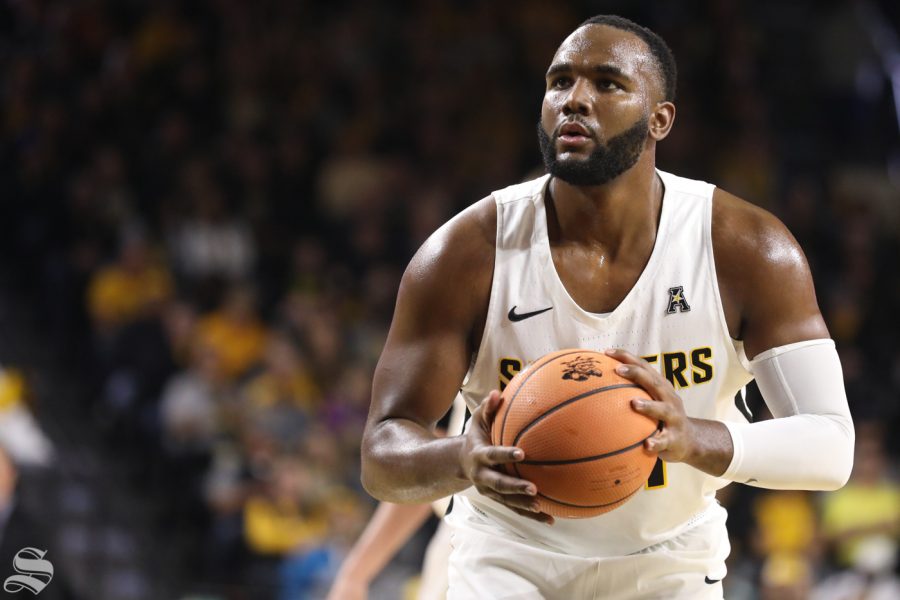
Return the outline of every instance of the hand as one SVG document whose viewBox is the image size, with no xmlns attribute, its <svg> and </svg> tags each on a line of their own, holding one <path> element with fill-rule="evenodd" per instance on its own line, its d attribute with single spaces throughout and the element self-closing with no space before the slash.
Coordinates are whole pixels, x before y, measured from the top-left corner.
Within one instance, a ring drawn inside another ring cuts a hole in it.
<svg viewBox="0 0 900 600">
<path fill-rule="evenodd" d="M 493 446 L 491 440 L 491 428 L 500 404 L 500 393 L 494 389 L 482 402 L 472 415 L 473 423 L 468 432 L 463 434 L 464 442 L 459 458 L 464 477 L 470 480 L 480 493 L 502 504 L 520 515 L 542 522 L 551 524 L 555 521 L 552 516 L 541 512 L 535 497 L 537 493 L 537 487 L 531 482 L 506 475 L 495 468 L 497 465 L 518 462 L 524 459 L 524 452 L 519 448 L 507 446 Z"/>
<path fill-rule="evenodd" d="M 691 462 L 696 444 L 697 434 L 694 421 L 686 415 L 683 403 L 671 384 L 660 373 L 644 360 L 623 350 L 606 350 L 606 354 L 624 364 L 616 368 L 616 373 L 643 388 L 654 400 L 636 398 L 631 401 L 634 410 L 662 423 L 661 429 L 645 441 L 645 447 L 648 451 L 655 452 L 663 459 L 669 462 Z"/>
</svg>

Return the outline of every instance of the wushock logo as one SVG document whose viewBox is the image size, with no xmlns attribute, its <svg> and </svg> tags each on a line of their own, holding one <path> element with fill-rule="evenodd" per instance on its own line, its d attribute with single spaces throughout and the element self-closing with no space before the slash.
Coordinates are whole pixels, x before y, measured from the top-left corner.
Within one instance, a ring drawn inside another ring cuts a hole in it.
<svg viewBox="0 0 900 600">
<path fill-rule="evenodd" d="M 48 551 L 30 547 L 26 547 L 18 551 L 14 557 L 13 562 L 14 569 L 19 574 L 8 577 L 4 582 L 3 589 L 8 592 L 14 593 L 27 589 L 35 595 L 42 591 L 50 582 L 54 573 L 53 565 L 49 561 L 42 559 Z"/>
</svg>

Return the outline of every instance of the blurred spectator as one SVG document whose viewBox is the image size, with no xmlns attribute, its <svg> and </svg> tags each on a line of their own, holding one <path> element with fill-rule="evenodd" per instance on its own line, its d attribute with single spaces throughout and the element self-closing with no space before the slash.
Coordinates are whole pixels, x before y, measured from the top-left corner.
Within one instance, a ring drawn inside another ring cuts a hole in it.
<svg viewBox="0 0 900 600">
<path fill-rule="evenodd" d="M 192 208 L 189 214 L 174 222 L 169 233 L 169 245 L 176 273 L 183 278 L 189 290 L 199 290 L 218 281 L 235 282 L 247 279 L 255 263 L 256 247 L 250 231 L 244 222 L 230 214 L 226 206 L 225 200 L 209 164 L 196 159 L 183 169 L 181 193 Z"/>
<path fill-rule="evenodd" d="M 188 368 L 172 376 L 163 389 L 159 406 L 159 417 L 161 428 L 159 455 L 156 459 L 156 477 L 155 488 L 165 521 L 180 530 L 191 534 L 190 547 L 198 548 L 199 542 L 209 535 L 209 527 L 215 527 L 214 516 L 208 509 L 206 476 L 214 460 L 215 443 L 227 435 L 234 419 L 233 392 L 222 369 L 217 351 L 201 340 L 196 340 Z"/>
<path fill-rule="evenodd" d="M 267 328 L 256 312 L 255 293 L 249 285 L 238 285 L 227 290 L 225 297 L 218 309 L 202 317 L 197 324 L 196 334 L 200 340 L 211 348 L 218 354 L 223 372 L 227 378 L 233 380 L 247 373 L 249 369 L 257 365 L 263 355 L 268 335 Z"/>
<path fill-rule="evenodd" d="M 893 572 L 897 565 L 898 549 L 900 545 L 900 484 L 889 471 L 883 444 L 884 429 L 880 423 L 862 422 L 856 425 L 856 453 L 851 481 L 840 490 L 825 495 L 822 502 L 822 529 L 837 566 L 844 569 L 853 569 L 866 575 L 880 575 Z"/>
<path fill-rule="evenodd" d="M 160 435 L 159 410 L 159 399 L 165 384 L 176 370 L 187 363 L 187 337 L 191 335 L 196 317 L 192 307 L 180 301 L 172 299 L 161 304 L 153 314 L 138 318 L 123 327 L 108 343 L 106 353 L 95 366 L 100 370 L 99 376 L 100 394 L 96 413 L 105 429 L 120 450 L 127 452 L 143 469 L 156 462 Z M 142 474 L 139 480 L 147 484 L 148 479 Z"/>
<path fill-rule="evenodd" d="M 813 580 L 813 569 L 808 557 L 799 554 L 778 552 L 768 556 L 763 563 L 760 579 L 760 600 L 808 600 Z"/>
<path fill-rule="evenodd" d="M 817 539 L 817 527 L 816 512 L 809 493 L 801 491 L 770 491 L 757 497 L 754 507 L 757 539 L 756 544 L 757 551 L 760 555 L 787 554 L 810 556 L 815 551 L 814 544 Z"/>
<path fill-rule="evenodd" d="M 235 442 L 228 440 L 219 440 L 214 446 L 211 465 L 202 481 L 204 502 L 209 515 L 209 529 L 201 540 L 205 549 L 203 568 L 206 576 L 212 581 L 227 583 L 239 581 L 245 553 L 242 509 L 252 487 L 251 473 L 244 454 Z"/>
<path fill-rule="evenodd" d="M 0 366 L 0 445 L 3 449 L 4 456 L 8 453 L 6 460 L 14 460 L 21 465 L 36 466 L 48 466 L 54 455 L 53 445 L 40 428 L 29 407 L 29 391 L 24 376 L 16 369 Z"/>
<path fill-rule="evenodd" d="M 317 319 L 308 323 L 305 333 L 305 341 L 313 370 L 319 380 L 331 382 L 336 381 L 338 376 L 348 357 L 345 353 L 344 340 L 344 331 L 340 324 L 339 317 L 330 311 L 323 311 Z"/>
<path fill-rule="evenodd" d="M 275 333 L 269 336 L 266 349 L 263 371 L 248 381 L 241 393 L 241 413 L 242 421 L 273 439 L 281 448 L 286 449 L 297 444 L 308 432 L 311 420 L 315 418 L 320 402 L 320 392 L 298 349 L 286 333 Z"/>
<path fill-rule="evenodd" d="M 311 470 L 299 460 L 286 457 L 276 461 L 270 478 L 264 482 L 260 491 L 250 495 L 246 503 L 244 513 L 245 534 L 250 550 L 261 555 L 283 555 L 289 552 L 311 549 L 319 543 L 326 532 L 327 516 L 323 491 L 316 481 Z"/>
<path fill-rule="evenodd" d="M 815 509 L 809 494 L 801 491 L 768 491 L 757 496 L 754 507 L 756 526 L 756 551 L 761 560 L 760 583 L 760 599 L 765 600 L 803 600 L 807 598 L 813 582 L 814 562 L 817 556 L 817 525 Z"/>
<path fill-rule="evenodd" d="M 818 584 L 809 597 L 812 600 L 896 600 L 900 595 L 900 584 L 895 577 L 885 574 L 874 577 L 869 577 L 857 572 L 844 572 L 826 578 Z"/>
<path fill-rule="evenodd" d="M 304 236 L 297 241 L 292 250 L 291 257 L 291 271 L 289 275 L 288 287 L 293 291 L 310 295 L 314 295 L 323 291 L 327 257 L 323 240 L 309 236 Z"/>
<path fill-rule="evenodd" d="M 348 456 L 358 457 L 362 431 L 367 417 L 371 391 L 371 369 L 358 364 L 350 364 L 342 372 L 336 384 L 325 398 L 320 409 L 319 422 L 330 431 L 330 435 L 344 447 Z"/>
<path fill-rule="evenodd" d="M 188 369 L 173 376 L 166 384 L 160 400 L 160 415 L 163 434 L 163 445 L 172 454 L 209 451 L 218 433 L 222 431 L 229 400 L 228 395 L 230 390 L 222 370 L 220 359 L 214 348 L 199 341 L 195 343 Z"/>
<path fill-rule="evenodd" d="M 110 339 L 124 326 L 142 317 L 148 316 L 173 293 L 173 285 L 166 267 L 153 257 L 149 242 L 142 233 L 132 230 L 123 236 L 118 258 L 115 262 L 95 273 L 90 282 L 88 292 L 88 307 L 94 323 L 96 333 L 103 339 Z"/>
<path fill-rule="evenodd" d="M 251 493 L 244 507 L 244 533 L 248 548 L 256 558 L 250 565 L 250 579 L 269 585 L 275 580 L 280 580 L 282 588 L 279 598 L 314 598 L 314 590 L 323 595 L 337 570 L 337 560 L 345 551 L 362 521 L 359 504 L 347 490 L 331 483 L 318 471 L 311 469 L 298 459 L 285 457 L 277 460 L 269 477 L 258 492 Z M 337 520 L 346 519 L 349 522 L 337 527 Z M 330 529 L 340 535 L 329 535 Z"/>
<path fill-rule="evenodd" d="M 895 574 L 900 544 L 900 485 L 889 472 L 883 445 L 884 428 L 880 423 L 865 422 L 857 424 L 856 453 L 853 474 L 849 483 L 842 489 L 825 495 L 822 506 L 824 535 L 838 567 L 849 571 L 823 583 L 823 588 L 831 587 L 843 589 L 842 595 L 827 596 L 833 598 L 881 597 L 885 590 L 893 590 L 893 597 L 900 595 L 900 581 Z"/>
</svg>

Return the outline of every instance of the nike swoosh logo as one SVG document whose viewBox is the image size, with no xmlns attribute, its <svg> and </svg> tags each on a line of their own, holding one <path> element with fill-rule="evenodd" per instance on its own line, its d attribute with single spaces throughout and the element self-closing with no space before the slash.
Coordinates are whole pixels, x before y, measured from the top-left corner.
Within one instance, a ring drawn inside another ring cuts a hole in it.
<svg viewBox="0 0 900 600">
<path fill-rule="evenodd" d="M 709 584 L 713 584 L 717 583 L 722 580 L 713 580 L 706 576 L 705 579 L 705 583 Z"/>
<path fill-rule="evenodd" d="M 520 314 L 515 312 L 517 306 L 513 306 L 510 310 L 508 314 L 509 321 L 516 322 L 521 321 L 540 314 L 548 311 L 552 310 L 553 306 L 535 311 Z"/>
</svg>

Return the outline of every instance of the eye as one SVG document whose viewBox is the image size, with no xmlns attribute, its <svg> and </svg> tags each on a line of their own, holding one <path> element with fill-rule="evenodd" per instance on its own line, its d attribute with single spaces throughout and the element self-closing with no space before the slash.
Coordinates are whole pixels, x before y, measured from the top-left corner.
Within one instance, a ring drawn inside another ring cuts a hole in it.
<svg viewBox="0 0 900 600">
<path fill-rule="evenodd" d="M 610 91 L 613 91 L 618 89 L 622 89 L 622 86 L 617 82 L 611 79 L 605 78 L 598 80 L 597 85 L 598 89 Z"/>
<path fill-rule="evenodd" d="M 551 88 L 559 89 L 563 89 L 571 85 L 572 81 L 569 77 L 564 76 L 560 76 L 555 78 L 551 80 L 550 85 Z"/>
</svg>

